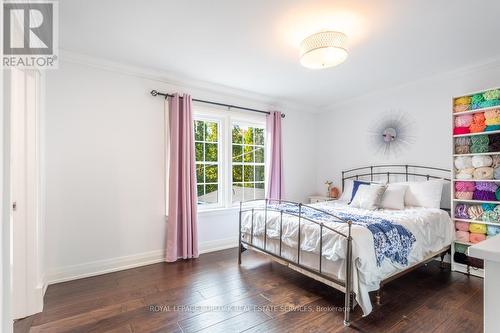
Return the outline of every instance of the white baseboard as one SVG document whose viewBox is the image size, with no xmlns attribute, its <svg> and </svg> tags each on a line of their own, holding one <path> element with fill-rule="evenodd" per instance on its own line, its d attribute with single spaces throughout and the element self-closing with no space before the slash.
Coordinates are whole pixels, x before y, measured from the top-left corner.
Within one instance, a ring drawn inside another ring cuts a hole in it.
<svg viewBox="0 0 500 333">
<path fill-rule="evenodd" d="M 154 251 L 126 256 L 101 260 L 63 267 L 47 272 L 46 277 L 46 285 L 79 279 L 113 272 L 143 266 L 165 261 L 164 260 L 164 249 Z M 199 253 L 202 254 L 231 248 L 237 246 L 237 238 L 230 238 L 226 239 L 204 242 L 199 244 Z"/>
</svg>

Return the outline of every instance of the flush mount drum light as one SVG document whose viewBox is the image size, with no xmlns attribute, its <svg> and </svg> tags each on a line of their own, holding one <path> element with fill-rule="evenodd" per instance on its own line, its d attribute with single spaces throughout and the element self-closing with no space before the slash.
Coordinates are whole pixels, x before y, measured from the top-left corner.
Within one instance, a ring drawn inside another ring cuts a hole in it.
<svg viewBox="0 0 500 333">
<path fill-rule="evenodd" d="M 324 32 L 319 32 L 308 37 L 303 40 L 300 45 L 300 60 L 302 65 L 311 69 L 321 69 L 335 66 L 343 62 L 348 57 L 347 46 L 347 36 L 343 33 L 335 31 L 322 31 Z"/>
</svg>

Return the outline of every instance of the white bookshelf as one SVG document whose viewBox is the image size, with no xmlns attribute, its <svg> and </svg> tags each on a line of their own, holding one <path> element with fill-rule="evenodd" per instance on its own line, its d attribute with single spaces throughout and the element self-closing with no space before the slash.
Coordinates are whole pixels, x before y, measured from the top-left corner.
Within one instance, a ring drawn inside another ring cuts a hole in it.
<svg viewBox="0 0 500 333">
<path fill-rule="evenodd" d="M 469 200 L 463 199 L 455 199 L 455 183 L 459 181 L 461 182 L 466 181 L 474 182 L 478 181 L 495 182 L 500 182 L 500 180 L 458 179 L 455 178 L 456 171 L 454 165 L 454 158 L 460 156 L 488 156 L 499 155 L 500 152 L 487 152 L 479 153 L 457 154 L 455 152 L 455 139 L 463 137 L 471 137 L 479 135 L 490 135 L 500 133 L 500 131 L 486 131 L 478 133 L 471 133 L 455 135 L 452 134 L 452 169 L 453 171 L 451 188 L 452 206 L 451 215 L 452 213 L 453 224 L 456 221 L 470 223 L 476 223 L 486 225 L 492 225 L 500 227 L 500 223 L 485 221 L 459 218 L 455 217 L 455 208 L 457 204 L 468 204 L 468 205 L 488 203 L 493 204 L 500 204 L 500 201 Z M 455 248 L 456 244 L 468 246 L 472 245 L 472 243 L 459 241 L 455 240 L 452 245 L 452 252 L 451 259 L 453 271 L 457 271 L 473 275 L 480 277 L 484 277 L 484 273 L 483 269 L 474 267 L 454 261 Z M 500 89 L 498 88 L 491 88 L 485 90 L 457 96 L 452 98 L 452 129 L 455 125 L 455 117 L 467 114 L 474 114 L 500 108 L 500 105 L 496 106 L 477 109 L 460 112 L 453 112 L 454 100 L 461 97 L 468 96 L 472 97 L 472 95 L 485 92 L 489 90 Z"/>
</svg>

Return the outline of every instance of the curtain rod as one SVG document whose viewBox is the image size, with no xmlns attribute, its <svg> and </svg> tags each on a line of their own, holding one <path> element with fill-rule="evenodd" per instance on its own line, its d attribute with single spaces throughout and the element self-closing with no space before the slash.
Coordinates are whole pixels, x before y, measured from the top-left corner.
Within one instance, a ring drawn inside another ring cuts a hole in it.
<svg viewBox="0 0 500 333">
<path fill-rule="evenodd" d="M 193 97 L 192 101 L 204 103 L 214 105 L 237 109 L 254 112 L 266 114 L 270 114 L 270 112 L 269 111 L 265 111 L 249 108 L 233 105 L 222 103 L 204 100 L 198 99 L 194 99 Z M 157 90 L 153 90 L 150 92 L 152 96 L 164 96 L 165 98 L 169 97 L 173 97 L 173 94 L 163 93 L 157 91 Z M 285 114 L 282 113 L 280 117 L 285 118 Z M 182 96 L 179 97 L 182 98 Z"/>
</svg>

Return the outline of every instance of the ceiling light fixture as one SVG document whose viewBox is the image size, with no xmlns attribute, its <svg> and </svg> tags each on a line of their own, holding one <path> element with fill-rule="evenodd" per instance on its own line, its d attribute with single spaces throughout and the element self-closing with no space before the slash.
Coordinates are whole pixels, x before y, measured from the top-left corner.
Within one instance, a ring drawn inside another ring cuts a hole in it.
<svg viewBox="0 0 500 333">
<path fill-rule="evenodd" d="M 305 38 L 300 45 L 300 61 L 303 66 L 312 69 L 321 69 L 335 66 L 345 61 L 348 55 L 347 48 L 347 44 L 348 38 L 344 33 L 336 31 L 322 31 Z"/>
</svg>

